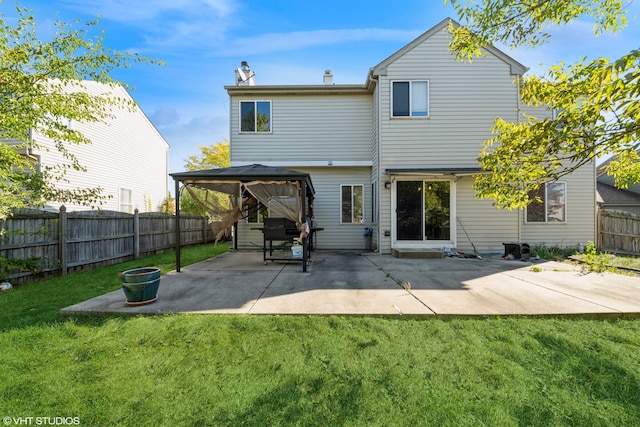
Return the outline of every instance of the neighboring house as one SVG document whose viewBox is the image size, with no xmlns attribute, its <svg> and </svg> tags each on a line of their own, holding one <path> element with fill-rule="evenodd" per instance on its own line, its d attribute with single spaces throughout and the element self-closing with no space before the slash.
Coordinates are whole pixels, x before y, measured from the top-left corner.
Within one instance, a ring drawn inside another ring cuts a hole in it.
<svg viewBox="0 0 640 427">
<path fill-rule="evenodd" d="M 614 158 L 610 158 L 597 167 L 597 201 L 599 208 L 626 211 L 631 213 L 640 215 L 640 184 L 631 185 L 628 189 L 619 189 L 614 186 L 614 181 L 613 177 L 607 174 L 607 167 Z"/>
<path fill-rule="evenodd" d="M 78 159 L 80 164 L 87 168 L 86 172 L 70 169 L 66 176 L 67 182 L 57 182 L 56 187 L 64 189 L 103 187 L 103 196 L 109 196 L 99 208 L 105 210 L 119 211 L 133 213 L 136 208 L 141 212 L 159 211 L 159 207 L 167 196 L 168 154 L 169 145 L 140 108 L 136 106 L 133 110 L 123 109 L 114 109 L 112 118 L 106 123 L 83 123 L 71 121 L 67 125 L 79 131 L 91 140 L 91 144 L 68 145 L 69 149 Z M 32 138 L 43 148 L 36 150 L 31 150 L 30 155 L 38 161 L 40 166 L 59 164 L 66 161 L 55 148 L 54 142 L 43 135 L 32 131 Z M 114 96 L 128 100 L 132 100 L 130 95 L 121 85 L 114 88 L 92 81 L 83 81 L 87 91 L 93 94 L 100 94 L 110 90 Z M 90 207 L 80 205 L 64 204 L 68 211 L 77 210 L 90 210 Z M 47 203 L 48 209 L 58 209 L 61 203 Z"/>
<path fill-rule="evenodd" d="M 571 246 L 595 240 L 595 163 L 585 166 L 565 178 L 542 189 L 543 204 L 532 204 L 528 210 L 500 210 L 492 206 L 492 201 L 474 198 L 473 175 L 480 171 L 477 161 L 483 142 L 492 137 L 491 128 L 495 117 L 517 122 L 520 111 L 535 113 L 538 118 L 551 114 L 549 110 L 528 108 L 519 102 L 518 81 L 528 68 L 493 47 L 485 49 L 487 55 L 471 62 L 457 62 L 448 48 L 449 38 L 446 19 L 371 69 L 364 84 L 334 85 L 330 71 L 325 72 L 323 85 L 257 85 L 247 63 L 236 72 L 237 85 L 225 87 L 230 97 L 230 154 L 232 166 L 255 163 L 286 168 L 310 173 L 316 192 L 314 204 L 314 224 L 325 229 L 316 236 L 317 247 L 323 249 L 363 249 L 365 227 L 373 228 L 373 243 L 381 253 L 450 247 L 469 252 L 475 247 L 481 252 L 502 253 L 506 242 Z M 252 222 L 260 223 L 260 216 L 254 215 L 240 225 L 239 247 L 250 247 L 263 238 Z"/>
</svg>

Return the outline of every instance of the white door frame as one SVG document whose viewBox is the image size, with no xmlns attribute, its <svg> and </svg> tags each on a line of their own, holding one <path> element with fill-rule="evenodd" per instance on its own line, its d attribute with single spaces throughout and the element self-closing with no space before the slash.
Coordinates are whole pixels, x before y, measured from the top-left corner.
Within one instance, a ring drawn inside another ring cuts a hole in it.
<svg viewBox="0 0 640 427">
<path fill-rule="evenodd" d="M 400 177 L 398 176 L 393 177 L 391 189 L 391 247 L 395 249 L 409 248 L 424 249 L 429 249 L 446 247 L 453 248 L 457 247 L 457 224 L 456 220 L 457 216 L 456 202 L 457 198 L 456 191 L 456 177 L 448 176 L 419 175 L 413 176 L 408 176 L 404 175 Z M 397 215 L 396 211 L 397 195 L 397 188 L 396 183 L 399 181 L 446 181 L 450 182 L 450 240 L 424 240 L 420 241 L 402 240 L 397 240 Z"/>
</svg>

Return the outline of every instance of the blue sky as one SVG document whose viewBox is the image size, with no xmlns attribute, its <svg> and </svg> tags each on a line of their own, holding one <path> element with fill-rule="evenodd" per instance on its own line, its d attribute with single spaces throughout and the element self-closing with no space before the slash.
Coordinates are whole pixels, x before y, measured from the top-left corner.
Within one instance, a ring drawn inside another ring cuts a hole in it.
<svg viewBox="0 0 640 427">
<path fill-rule="evenodd" d="M 207 0 L 23 0 L 20 5 L 32 9 L 36 18 L 40 38 L 45 39 L 52 32 L 55 19 L 70 22 L 75 19 L 90 21 L 100 15 L 100 28 L 105 31 L 105 44 L 111 48 L 135 52 L 166 61 L 167 67 L 136 65 L 131 69 L 118 71 L 114 77 L 134 87 L 132 95 L 170 145 L 169 172 L 183 171 L 186 157 L 201 153 L 197 145 L 210 145 L 229 136 L 228 97 L 223 86 L 234 84 L 234 70 L 245 59 L 256 74 L 256 84 L 321 84 L 324 70 L 332 70 L 335 84 L 353 84 L 364 83 L 368 70 L 446 17 L 457 18 L 451 6 L 444 7 L 444 0 L 408 0 L 398 3 L 377 0 L 359 1 Z M 640 47 L 640 5 L 636 2 L 629 7 L 629 25 L 623 32 L 595 37 L 592 32 L 593 24 L 587 21 L 578 21 L 569 26 L 554 30 L 550 44 L 532 50 L 519 49 L 505 52 L 537 73 L 558 61 L 573 62 L 585 56 L 614 58 Z M 15 15 L 15 2 L 3 0 L 0 9 L 9 23 Z"/>
</svg>

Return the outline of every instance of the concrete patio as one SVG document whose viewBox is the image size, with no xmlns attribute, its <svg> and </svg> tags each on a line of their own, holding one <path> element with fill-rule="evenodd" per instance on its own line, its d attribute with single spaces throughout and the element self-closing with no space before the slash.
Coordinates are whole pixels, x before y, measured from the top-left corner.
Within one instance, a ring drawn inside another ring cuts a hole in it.
<svg viewBox="0 0 640 427">
<path fill-rule="evenodd" d="M 582 273 L 579 267 L 563 263 L 540 261 L 535 264 L 543 271 L 533 272 L 529 263 L 491 258 L 398 259 L 387 255 L 363 254 L 353 251 L 316 251 L 307 273 L 303 273 L 299 262 L 269 262 L 264 266 L 261 252 L 231 252 L 182 268 L 180 274 L 174 271 L 162 276 L 157 301 L 143 306 L 128 306 L 121 289 L 63 309 L 61 315 L 197 313 L 269 314 L 403 315 L 422 316 L 543 315 L 610 316 L 638 316 L 640 312 L 640 278 L 608 273 Z"/>
</svg>

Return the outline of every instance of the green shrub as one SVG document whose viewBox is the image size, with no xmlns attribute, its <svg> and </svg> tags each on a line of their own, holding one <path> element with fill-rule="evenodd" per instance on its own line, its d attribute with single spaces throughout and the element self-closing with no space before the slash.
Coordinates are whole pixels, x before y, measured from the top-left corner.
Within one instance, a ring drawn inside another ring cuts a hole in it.
<svg viewBox="0 0 640 427">
<path fill-rule="evenodd" d="M 561 247 L 557 245 L 553 246 L 547 246 L 544 244 L 538 244 L 531 247 L 531 257 L 537 257 L 548 260 L 560 261 L 564 260 L 578 252 L 577 247 Z"/>
<path fill-rule="evenodd" d="M 609 255 L 606 253 L 598 253 L 595 244 L 590 241 L 585 249 L 584 255 L 582 259 L 585 264 L 586 269 L 589 271 L 602 272 L 606 271 L 609 267 Z"/>
</svg>

